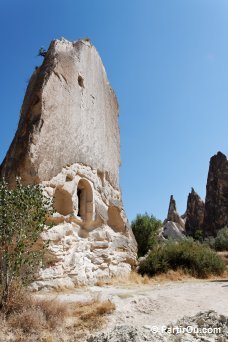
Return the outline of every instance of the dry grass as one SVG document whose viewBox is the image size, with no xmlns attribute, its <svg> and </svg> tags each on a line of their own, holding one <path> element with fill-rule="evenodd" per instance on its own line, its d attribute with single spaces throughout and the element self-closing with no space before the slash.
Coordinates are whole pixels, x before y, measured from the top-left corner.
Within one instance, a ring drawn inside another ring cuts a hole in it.
<svg viewBox="0 0 228 342">
<path fill-rule="evenodd" d="M 114 285 L 121 285 L 140 284 L 149 284 L 152 282 L 150 278 L 147 276 L 142 276 L 136 272 L 132 272 L 125 276 L 114 277 L 110 279 L 106 280 L 107 279 L 100 279 L 96 284 L 97 286 Z"/>
<path fill-rule="evenodd" d="M 83 331 L 87 330 L 89 332 L 99 328 L 103 325 L 105 321 L 104 316 L 111 313 L 116 309 L 115 304 L 114 304 L 109 300 L 102 301 L 96 300 L 92 300 L 92 301 L 81 303 L 74 304 L 72 308 L 71 306 L 72 312 L 72 316 L 76 318 L 74 325 L 74 327 L 76 327 L 78 331 Z"/>
<path fill-rule="evenodd" d="M 99 280 L 96 284 L 97 286 L 112 285 L 129 285 L 136 284 L 140 285 L 147 284 L 154 284 L 158 282 L 178 281 L 182 281 L 191 279 L 195 279 L 189 275 L 185 274 L 182 270 L 172 271 L 152 277 L 149 277 L 146 275 L 143 276 L 136 272 L 131 272 L 128 276 L 122 277 L 115 277 L 109 280 Z"/>
<path fill-rule="evenodd" d="M 84 338 L 87 334 L 92 332 L 103 326 L 106 321 L 106 315 L 115 310 L 115 305 L 110 301 L 93 300 L 85 303 L 71 303 L 61 302 L 55 299 L 51 300 L 45 299 L 36 299 L 30 294 L 20 287 L 15 285 L 11 292 L 7 308 L 3 313 L 0 312 L 0 342 L 12 340 L 13 341 L 37 341 L 50 342 L 60 340 L 65 341 L 72 340 L 72 336 L 78 341 Z M 10 340 L 8 337 L 12 335 Z"/>
</svg>

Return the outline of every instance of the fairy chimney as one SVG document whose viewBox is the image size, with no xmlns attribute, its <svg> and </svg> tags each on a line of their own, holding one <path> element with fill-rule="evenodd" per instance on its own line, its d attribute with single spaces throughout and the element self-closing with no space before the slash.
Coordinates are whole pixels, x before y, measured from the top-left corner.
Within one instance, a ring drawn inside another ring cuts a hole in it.
<svg viewBox="0 0 228 342">
<path fill-rule="evenodd" d="M 34 71 L 28 86 L 22 106 L 18 128 L 12 143 L 0 169 L 1 174 L 13 185 L 16 176 L 21 176 L 23 184 L 39 183 L 44 185 L 46 194 L 53 198 L 56 211 L 53 217 L 54 227 L 44 232 L 42 237 L 51 241 L 49 251 L 52 262 L 49 267 L 41 270 L 39 277 L 34 284 L 35 288 L 65 286 L 73 286 L 77 284 L 95 284 L 98 280 L 128 273 L 136 263 L 137 246 L 123 208 L 119 180 L 120 152 L 120 137 L 118 121 L 118 102 L 109 82 L 100 57 L 94 46 L 87 40 L 69 41 L 62 39 L 52 41 L 41 66 Z"/>
</svg>

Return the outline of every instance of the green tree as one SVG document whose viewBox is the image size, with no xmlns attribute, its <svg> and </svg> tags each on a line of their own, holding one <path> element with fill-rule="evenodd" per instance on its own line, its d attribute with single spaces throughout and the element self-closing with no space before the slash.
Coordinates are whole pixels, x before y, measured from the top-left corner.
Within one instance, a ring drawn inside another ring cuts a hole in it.
<svg viewBox="0 0 228 342">
<path fill-rule="evenodd" d="M 162 222 L 154 217 L 153 215 L 148 215 L 148 213 L 142 214 L 144 215 L 139 214 L 137 215 L 135 220 L 133 220 L 131 225 L 135 237 L 138 244 L 138 256 L 140 257 L 145 255 L 148 251 L 150 249 L 156 244 L 159 230 L 162 226 Z"/>
<path fill-rule="evenodd" d="M 18 279 L 23 283 L 31 276 L 31 278 L 38 266 L 41 264 L 46 246 L 42 241 L 40 235 L 44 228 L 46 220 L 52 212 L 52 202 L 44 196 L 41 186 L 37 185 L 30 185 L 23 187 L 19 179 L 17 177 L 15 189 L 10 189 L 4 179 L 0 180 L 0 254 L 1 288 L 2 290 L 0 302 L 0 307 L 6 306 L 8 300 L 10 288 L 13 280 Z"/>
</svg>

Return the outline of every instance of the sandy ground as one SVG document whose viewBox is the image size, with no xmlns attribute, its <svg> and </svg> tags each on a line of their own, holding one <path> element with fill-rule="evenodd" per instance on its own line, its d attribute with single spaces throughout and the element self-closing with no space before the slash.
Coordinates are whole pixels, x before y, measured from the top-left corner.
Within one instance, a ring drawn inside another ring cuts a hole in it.
<svg viewBox="0 0 228 342">
<path fill-rule="evenodd" d="M 222 280 L 218 281 L 197 281 L 175 282 L 164 283 L 153 285 L 132 285 L 110 286 L 100 287 L 96 286 L 88 288 L 78 289 L 71 293 L 48 294 L 53 297 L 62 301 L 70 302 L 85 301 L 93 299 L 109 299 L 116 304 L 116 310 L 108 318 L 108 324 L 104 330 L 108 330 L 118 324 L 123 324 L 132 325 L 137 327 L 148 326 L 159 326 L 166 325 L 171 322 L 174 322 L 186 315 L 191 316 L 201 311 L 214 310 L 220 314 L 228 315 L 228 280 Z"/>
</svg>

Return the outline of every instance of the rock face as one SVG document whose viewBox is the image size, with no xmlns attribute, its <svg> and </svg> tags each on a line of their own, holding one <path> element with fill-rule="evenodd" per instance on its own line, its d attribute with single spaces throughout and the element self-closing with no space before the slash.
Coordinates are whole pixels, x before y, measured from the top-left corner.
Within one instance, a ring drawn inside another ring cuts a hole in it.
<svg viewBox="0 0 228 342">
<path fill-rule="evenodd" d="M 211 158 L 210 163 L 207 182 L 206 195 L 205 206 L 204 227 L 204 231 L 207 236 L 211 235 L 215 236 L 218 230 L 228 225 L 228 161 L 226 156 L 223 153 L 219 152 Z"/>
<path fill-rule="evenodd" d="M 20 176 L 24 184 L 40 183 L 44 185 L 46 194 L 54 199 L 55 213 L 52 219 L 54 227 L 44 232 L 42 238 L 51 241 L 49 253 L 49 266 L 41 271 L 38 279 L 33 286 L 39 288 L 46 286 L 74 286 L 74 284 L 93 284 L 100 279 L 128 273 L 136 263 L 137 246 L 123 208 L 119 184 L 120 142 L 118 120 L 118 105 L 116 97 L 108 81 L 104 67 L 96 50 L 88 41 L 82 40 L 71 42 L 61 39 L 52 42 L 41 66 L 34 71 L 27 89 L 22 107 L 19 125 L 14 139 L 1 167 L 1 176 L 5 176 L 11 185 L 15 182 L 15 176 Z"/>
<path fill-rule="evenodd" d="M 183 234 L 184 232 L 181 228 L 179 224 L 171 221 L 167 221 L 164 226 L 163 228 L 162 235 L 165 239 L 180 240 L 181 240 L 185 239 L 185 235 Z"/>
<path fill-rule="evenodd" d="M 191 193 L 189 193 L 187 202 L 186 219 L 185 227 L 187 235 L 194 236 L 196 230 L 201 229 L 202 229 L 203 225 L 204 217 L 204 202 L 194 190 L 192 187 Z"/>
<path fill-rule="evenodd" d="M 118 121 L 118 103 L 115 95 L 109 83 L 101 60 L 96 50 L 89 42 L 82 40 L 71 42 L 64 40 L 55 40 L 51 44 L 42 65 L 34 71 L 28 86 L 22 107 L 20 120 L 18 129 L 9 151 L 2 165 L 2 172 L 9 180 L 13 181 L 16 175 L 20 175 L 25 183 L 48 181 L 58 174 L 64 166 L 71 165 L 76 162 L 91 166 L 102 174 L 106 173 L 106 177 L 114 187 L 118 188 L 118 177 L 120 161 L 120 145 Z"/>
</svg>

